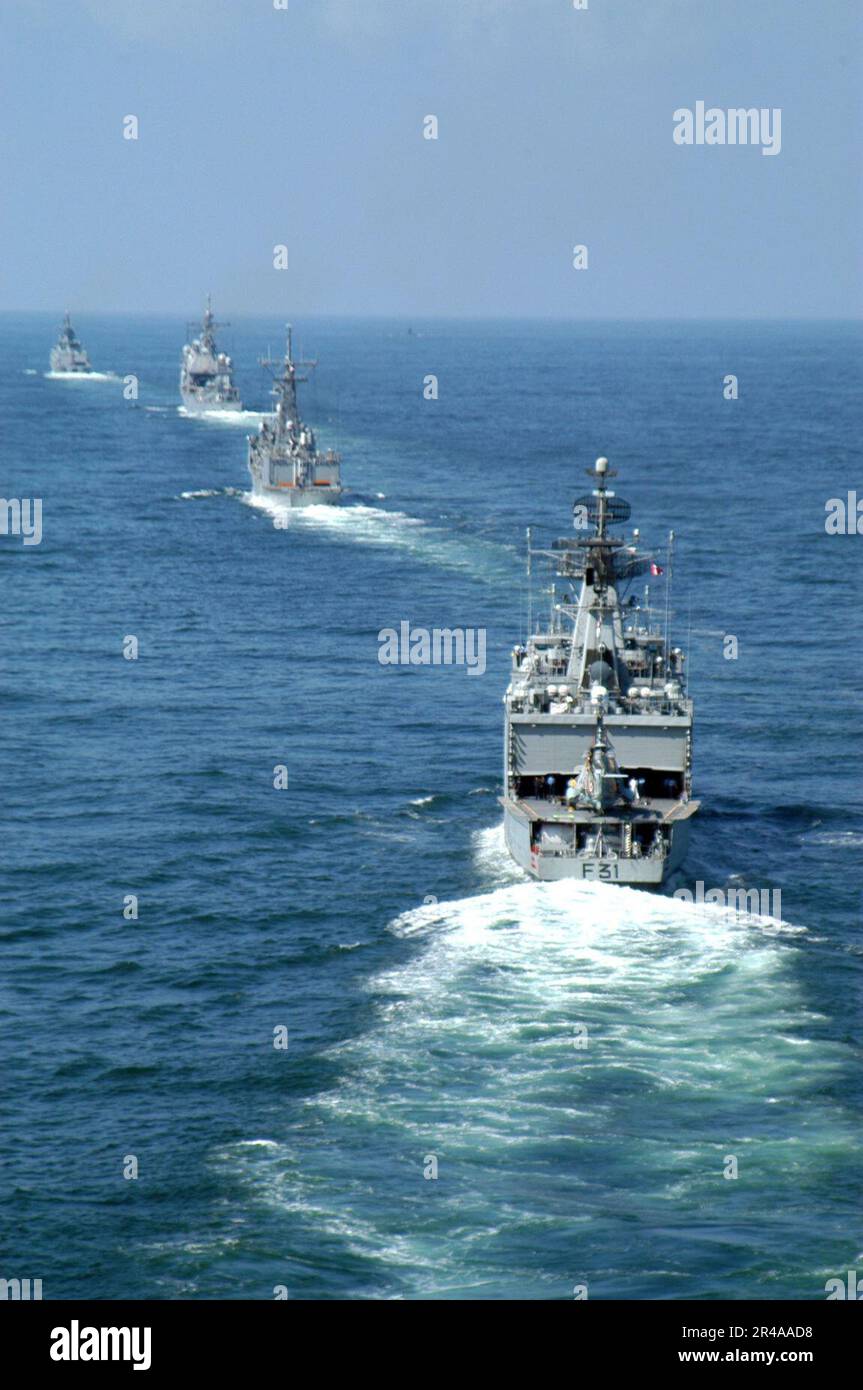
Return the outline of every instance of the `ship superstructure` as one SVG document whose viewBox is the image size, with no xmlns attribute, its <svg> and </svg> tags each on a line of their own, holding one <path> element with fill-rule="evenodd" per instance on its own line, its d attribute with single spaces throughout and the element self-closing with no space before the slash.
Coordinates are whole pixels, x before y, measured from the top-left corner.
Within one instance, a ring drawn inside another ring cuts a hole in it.
<svg viewBox="0 0 863 1390">
<path fill-rule="evenodd" d="M 336 502 L 341 495 L 340 455 L 331 450 L 319 453 L 313 429 L 300 420 L 296 385 L 309 379 L 298 374 L 297 368 L 316 366 L 315 362 L 294 362 L 292 348 L 292 329 L 288 325 L 285 357 L 281 363 L 263 358 L 261 364 L 270 368 L 281 366 L 281 374 L 275 378 L 272 393 L 277 403 L 272 422 L 263 421 L 259 433 L 249 437 L 248 464 L 255 494 L 280 499 L 285 505 L 296 506 Z"/>
<path fill-rule="evenodd" d="M 50 368 L 53 373 L 86 374 L 93 372 L 87 353 L 78 339 L 71 322 L 70 314 L 66 312 L 57 344 L 50 351 Z"/>
<path fill-rule="evenodd" d="M 233 381 L 233 366 L 231 358 L 218 350 L 215 337 L 216 328 L 229 326 L 215 321 L 208 294 L 205 312 L 198 335 L 183 347 L 180 374 L 180 393 L 183 405 L 189 414 L 204 414 L 210 412 L 237 412 L 243 409 L 239 392 Z"/>
<path fill-rule="evenodd" d="M 506 843 L 513 858 L 536 879 L 591 879 L 658 888 L 685 857 L 691 820 L 700 805 L 691 796 L 693 705 L 685 690 L 683 650 L 669 644 L 669 591 L 674 533 L 669 537 L 664 618 L 649 602 L 649 586 L 642 599 L 628 590 L 635 579 L 664 573 L 651 554 L 640 549 L 637 530 L 630 541 L 610 531 L 629 519 L 631 506 L 607 487 L 614 474 L 602 457 L 590 471 L 595 488 L 573 504 L 577 534 L 534 549 L 529 531 L 527 567 L 544 560 L 554 573 L 550 618 L 513 651 L 511 680 L 505 696 L 504 814 Z"/>
</svg>

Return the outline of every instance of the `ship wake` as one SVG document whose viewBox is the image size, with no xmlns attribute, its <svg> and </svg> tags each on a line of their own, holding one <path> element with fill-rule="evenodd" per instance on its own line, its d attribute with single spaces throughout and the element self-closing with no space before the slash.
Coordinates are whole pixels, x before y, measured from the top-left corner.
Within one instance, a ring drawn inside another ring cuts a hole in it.
<svg viewBox="0 0 863 1390">
<path fill-rule="evenodd" d="M 816 1297 L 823 1229 L 786 1200 L 788 1230 L 774 1215 L 777 1184 L 790 1187 L 854 1156 L 855 1127 L 834 1098 L 845 1051 L 824 1039 L 800 982 L 801 929 L 767 919 L 735 920 L 727 913 L 606 884 L 512 882 L 474 896 L 416 906 L 389 924 L 404 958 L 367 984 L 374 1019 L 367 1031 L 325 1054 L 339 1080 L 311 1098 L 292 1138 L 262 1152 L 234 1146 L 219 1157 L 248 1200 L 276 1205 L 296 1223 L 296 1251 L 321 1238 L 338 1246 L 342 1269 L 353 1269 L 353 1294 L 389 1297 L 572 1297 L 572 1284 L 586 1280 L 592 1296 L 747 1297 Z M 728 1227 L 746 1230 L 746 1274 L 737 1259 L 715 1260 Z M 799 1252 L 781 1288 L 773 1282 L 778 1250 Z M 744 1181 L 724 1181 L 731 1155 Z"/>
<path fill-rule="evenodd" d="M 493 542 L 468 541 L 453 536 L 434 524 L 402 512 L 349 501 L 332 505 L 318 504 L 296 507 L 283 504 L 278 499 L 247 492 L 241 496 L 246 504 L 271 516 L 275 525 L 289 532 L 294 526 L 314 529 L 349 543 L 399 549 L 429 563 L 493 582 L 511 581 L 511 554 L 508 549 Z"/>
<path fill-rule="evenodd" d="M 44 373 L 45 379 L 81 382 L 104 382 L 120 380 L 117 374 L 112 372 L 99 372 L 95 371 L 79 372 L 49 371 Z"/>
<path fill-rule="evenodd" d="M 198 489 L 185 491 L 179 494 L 178 500 L 201 500 L 219 497 L 233 497 L 243 495 L 240 489 L 229 487 Z"/>
<path fill-rule="evenodd" d="M 232 425 L 247 430 L 258 430 L 262 422 L 273 418 L 272 413 L 267 411 L 239 410 L 227 410 L 209 409 L 205 411 L 188 410 L 182 405 L 177 407 L 178 414 L 185 418 L 220 425 Z"/>
</svg>

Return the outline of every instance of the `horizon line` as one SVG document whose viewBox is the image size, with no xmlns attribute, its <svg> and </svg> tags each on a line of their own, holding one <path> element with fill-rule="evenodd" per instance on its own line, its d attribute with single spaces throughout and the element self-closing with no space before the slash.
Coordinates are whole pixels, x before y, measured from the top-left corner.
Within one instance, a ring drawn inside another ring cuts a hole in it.
<svg viewBox="0 0 863 1390">
<path fill-rule="evenodd" d="M 623 323 L 826 323 L 863 324 L 863 315 L 796 314 L 787 316 L 716 314 L 692 315 L 603 315 L 577 316 L 537 314 L 484 314 L 386 313 L 300 311 L 298 317 L 342 321 L 476 323 L 517 323 L 521 322 L 566 324 Z M 189 317 L 178 310 L 126 308 L 109 309 L 101 308 L 89 310 L 80 306 L 74 309 L 0 308 L 0 317 L 27 316 L 55 316 L 66 312 L 114 317 L 133 315 L 139 317 L 162 318 Z M 222 311 L 240 319 L 276 318 L 289 311 L 234 311 L 229 308 Z"/>
</svg>

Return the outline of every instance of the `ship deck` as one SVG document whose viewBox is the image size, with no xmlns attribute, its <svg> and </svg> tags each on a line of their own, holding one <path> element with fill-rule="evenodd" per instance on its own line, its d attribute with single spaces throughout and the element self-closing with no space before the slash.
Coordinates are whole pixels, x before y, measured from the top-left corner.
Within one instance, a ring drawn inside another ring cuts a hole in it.
<svg viewBox="0 0 863 1390">
<path fill-rule="evenodd" d="M 502 796 L 499 800 L 504 809 L 533 822 L 575 824 L 591 824 L 597 819 L 597 813 L 589 808 L 570 809 L 561 802 L 535 798 L 515 799 Z M 610 813 L 604 814 L 603 819 L 608 822 L 624 819 L 630 823 L 642 820 L 655 821 L 658 816 L 664 824 L 675 823 L 691 818 L 700 807 L 700 801 L 693 800 L 683 803 L 676 799 L 651 798 L 643 800 L 620 816 Z"/>
</svg>

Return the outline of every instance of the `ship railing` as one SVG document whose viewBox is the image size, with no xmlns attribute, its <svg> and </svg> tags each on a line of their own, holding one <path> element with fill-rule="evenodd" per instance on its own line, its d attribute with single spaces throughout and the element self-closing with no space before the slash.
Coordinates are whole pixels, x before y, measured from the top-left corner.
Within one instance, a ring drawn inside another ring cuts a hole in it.
<svg viewBox="0 0 863 1390">
<path fill-rule="evenodd" d="M 661 860 L 667 857 L 664 846 L 655 850 L 652 846 L 648 851 L 637 855 L 617 851 L 597 856 L 592 851 L 588 851 L 583 848 L 559 847 L 544 850 L 540 848 L 542 858 L 592 859 L 602 863 L 606 862 L 627 861 L 652 861 Z"/>
<path fill-rule="evenodd" d="M 660 700 L 648 697 L 624 700 L 615 712 L 622 713 L 653 713 L 672 716 L 687 714 L 686 703 L 680 699 L 664 699 Z"/>
<path fill-rule="evenodd" d="M 683 717 L 689 713 L 689 703 L 679 700 L 658 700 L 649 698 L 633 700 L 609 701 L 606 708 L 606 715 L 617 716 L 652 714 L 670 717 Z M 508 703 L 511 713 L 550 714 L 552 703 L 560 703 L 548 697 L 533 702 L 525 695 L 511 695 Z M 553 711 L 557 715 L 594 715 L 594 706 L 589 699 L 566 703 L 566 708 Z"/>
</svg>

